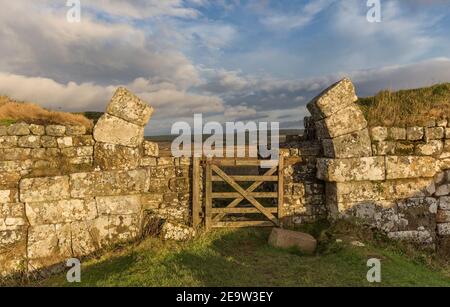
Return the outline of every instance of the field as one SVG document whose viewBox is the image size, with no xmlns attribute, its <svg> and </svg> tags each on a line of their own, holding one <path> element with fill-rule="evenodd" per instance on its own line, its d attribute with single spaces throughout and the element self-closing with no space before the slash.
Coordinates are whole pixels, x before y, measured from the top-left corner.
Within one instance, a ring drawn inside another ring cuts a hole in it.
<svg viewBox="0 0 450 307">
<path fill-rule="evenodd" d="M 436 265 L 429 261 L 429 255 L 414 251 L 412 255 L 397 247 L 377 246 L 367 244 L 363 247 L 354 246 L 349 243 L 352 238 L 344 238 L 342 243 L 336 243 L 334 238 L 326 243 L 322 242 L 316 255 L 306 256 L 295 250 L 283 250 L 270 247 L 266 242 L 270 229 L 244 229 L 240 230 L 222 230 L 203 235 L 191 242 L 183 243 L 163 242 L 156 238 L 150 238 L 139 244 L 111 251 L 100 257 L 86 262 L 82 268 L 81 284 L 67 284 L 64 273 L 37 284 L 42 286 L 175 286 L 354 286 L 450 286 L 450 268 L 446 265 Z M 369 258 L 381 259 L 382 282 L 378 284 L 369 283 L 365 277 L 369 268 L 366 265 Z"/>
</svg>

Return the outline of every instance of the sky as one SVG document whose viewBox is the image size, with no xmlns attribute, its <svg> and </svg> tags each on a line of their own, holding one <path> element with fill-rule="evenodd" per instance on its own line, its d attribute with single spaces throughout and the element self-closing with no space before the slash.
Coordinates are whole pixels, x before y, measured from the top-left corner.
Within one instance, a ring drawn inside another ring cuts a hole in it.
<svg viewBox="0 0 450 307">
<path fill-rule="evenodd" d="M 81 22 L 68 23 L 66 0 L 1 0 L 0 23 L 0 92 L 16 99 L 36 102 L 51 109 L 69 111 L 104 111 L 115 89 L 124 85 L 156 109 L 146 129 L 148 135 L 168 134 L 175 121 L 192 121 L 194 113 L 202 113 L 205 121 L 279 121 L 282 128 L 301 128 L 307 102 L 327 86 L 343 77 L 349 77 L 355 82 L 358 96 L 370 96 L 381 90 L 420 87 L 450 80 L 450 0 L 381 0 L 381 22 L 371 23 L 367 21 L 367 0 L 138 0 L 130 1 L 108 0 L 81 0 Z"/>
</svg>

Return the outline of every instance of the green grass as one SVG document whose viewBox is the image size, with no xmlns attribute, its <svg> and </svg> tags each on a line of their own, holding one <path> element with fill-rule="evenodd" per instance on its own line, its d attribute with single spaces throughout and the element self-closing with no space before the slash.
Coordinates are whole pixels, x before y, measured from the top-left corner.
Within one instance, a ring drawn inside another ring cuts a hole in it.
<svg viewBox="0 0 450 307">
<path fill-rule="evenodd" d="M 0 126 L 8 126 L 13 124 L 16 123 L 16 120 L 10 119 L 0 119 Z"/>
<path fill-rule="evenodd" d="M 67 284 L 64 273 L 44 281 L 39 285 L 48 286 L 204 286 L 450 286 L 450 275 L 441 268 L 435 268 L 419 261 L 412 260 L 398 251 L 370 246 L 356 247 L 346 243 L 334 243 L 321 250 L 321 254 L 314 256 L 305 256 L 297 252 L 278 249 L 268 246 L 267 241 L 269 230 L 244 229 L 216 231 L 186 243 L 163 242 L 152 237 L 140 244 L 107 254 L 100 258 L 86 262 L 82 269 L 81 284 Z M 382 267 L 382 283 L 376 285 L 367 283 L 366 276 L 368 269 L 366 265 L 368 259 L 374 257 L 381 259 Z"/>
<path fill-rule="evenodd" d="M 443 83 L 424 88 L 404 90 L 393 92 L 387 90 L 379 92 L 375 97 L 360 98 L 358 102 L 364 113 L 371 127 L 380 125 L 387 126 L 420 126 L 426 124 L 428 121 L 443 118 L 450 118 L 450 83 Z"/>
</svg>

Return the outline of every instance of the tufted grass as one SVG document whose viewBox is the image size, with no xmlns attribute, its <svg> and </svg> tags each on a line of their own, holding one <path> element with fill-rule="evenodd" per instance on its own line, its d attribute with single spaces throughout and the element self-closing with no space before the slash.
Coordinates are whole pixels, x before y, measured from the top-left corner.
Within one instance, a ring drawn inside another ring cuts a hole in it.
<svg viewBox="0 0 450 307">
<path fill-rule="evenodd" d="M 273 248 L 266 244 L 270 230 L 266 229 L 243 229 L 241 230 L 222 230 L 203 235 L 191 242 L 186 243 L 164 242 L 154 238 L 150 238 L 138 245 L 132 246 L 119 251 L 109 253 L 97 259 L 86 262 L 82 268 L 82 284 L 68 284 L 65 280 L 65 274 L 53 277 L 39 284 L 43 286 L 163 286 L 335 286 L 450 286 L 450 273 L 442 266 L 434 267 L 421 260 L 411 258 L 397 249 L 367 245 L 363 247 L 355 247 L 348 243 L 339 243 L 322 244 L 318 254 L 314 256 L 307 256 L 295 251 L 289 251 Z M 368 258 L 381 258 L 382 266 L 382 284 L 369 284 L 366 279 L 367 269 L 366 265 Z"/>
<path fill-rule="evenodd" d="M 75 114 L 71 113 L 54 111 L 48 110 L 38 105 L 32 103 L 16 101 L 6 96 L 0 96 L 0 125 L 9 125 L 21 121 L 32 124 L 57 124 L 66 125 L 70 124 L 75 125 L 82 125 L 89 129 L 92 128 L 92 121 L 82 114 Z"/>
<path fill-rule="evenodd" d="M 364 113 L 368 121 L 370 126 L 416 126 L 422 126 L 431 120 L 443 118 L 450 118 L 450 83 L 443 83 L 424 88 L 405 90 L 394 92 L 386 90 L 380 92 L 373 97 L 360 98 L 358 102 Z"/>
</svg>

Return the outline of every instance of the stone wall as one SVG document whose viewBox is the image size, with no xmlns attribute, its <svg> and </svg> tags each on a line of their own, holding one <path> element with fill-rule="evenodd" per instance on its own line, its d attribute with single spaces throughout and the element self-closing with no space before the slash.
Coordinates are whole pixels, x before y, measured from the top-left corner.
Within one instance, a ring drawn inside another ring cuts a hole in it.
<svg viewBox="0 0 450 307">
<path fill-rule="evenodd" d="M 326 182 L 326 202 L 331 218 L 354 217 L 384 231 L 392 238 L 410 241 L 431 247 L 448 245 L 450 221 L 448 207 L 449 184 L 450 148 L 447 139 L 450 135 L 446 120 L 432 121 L 425 127 L 374 127 L 369 129 L 363 114 L 356 104 L 357 98 L 351 80 L 345 79 L 327 89 L 311 102 L 308 106 L 316 125 L 316 132 L 324 150 L 324 157 L 317 160 L 317 177 Z"/>
<path fill-rule="evenodd" d="M 86 256 L 101 248 L 121 242 L 134 240 L 147 230 L 148 223 L 155 223 L 162 236 L 167 239 L 185 240 L 195 235 L 195 230 L 190 227 L 190 176 L 191 158 L 160 157 L 157 143 L 144 141 L 143 129 L 154 110 L 124 88 L 117 90 L 107 110 L 92 131 L 80 126 L 30 125 L 22 123 L 0 128 L 0 276 L 17 272 L 28 272 L 44 269 L 48 270 L 69 258 Z"/>
</svg>

